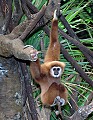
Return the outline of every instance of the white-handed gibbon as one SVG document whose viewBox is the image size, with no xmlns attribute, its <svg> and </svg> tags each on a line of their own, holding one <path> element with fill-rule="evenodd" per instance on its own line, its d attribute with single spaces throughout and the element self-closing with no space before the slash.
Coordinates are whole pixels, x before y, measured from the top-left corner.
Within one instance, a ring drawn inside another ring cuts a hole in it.
<svg viewBox="0 0 93 120">
<path fill-rule="evenodd" d="M 52 21 L 52 23 L 50 35 L 50 43 L 48 47 L 48 49 L 45 56 L 44 63 L 42 64 L 40 64 L 40 62 L 37 56 L 38 52 L 39 51 L 37 51 L 33 48 L 32 47 L 31 55 L 32 61 L 30 63 L 30 68 L 33 79 L 40 85 L 41 91 L 41 100 L 44 105 L 49 105 L 51 106 L 57 104 L 57 102 L 58 100 L 61 106 L 62 106 L 66 104 L 67 102 L 67 98 L 68 94 L 67 90 L 64 85 L 60 82 L 61 76 L 64 70 L 65 64 L 65 63 L 59 61 L 60 57 L 60 44 L 58 40 L 58 19 L 56 13 L 56 9 L 54 12 L 54 17 Z"/>
</svg>

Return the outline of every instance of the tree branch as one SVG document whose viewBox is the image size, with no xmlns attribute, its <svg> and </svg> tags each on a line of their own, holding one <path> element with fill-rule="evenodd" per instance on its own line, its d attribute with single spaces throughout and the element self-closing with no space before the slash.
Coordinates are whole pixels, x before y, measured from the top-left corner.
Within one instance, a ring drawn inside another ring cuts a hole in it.
<svg viewBox="0 0 93 120">
<path fill-rule="evenodd" d="M 12 0 L 8 1 L 10 0 L 5 1 L 3 0 L 1 2 L 1 7 L 3 11 L 2 10 L 5 20 L 4 18 L 4 23 L 2 27 L 2 34 L 6 34 L 6 32 L 10 24 L 12 13 Z"/>
<path fill-rule="evenodd" d="M 20 4 L 20 0 L 14 0 L 14 2 L 15 8 L 13 13 L 11 22 L 12 24 L 12 28 L 10 32 L 14 29 L 14 26 L 15 28 L 18 24 L 23 14 L 23 12 Z"/>
<path fill-rule="evenodd" d="M 30 47 L 25 49 L 24 50 L 24 45 L 22 41 L 19 39 L 17 39 L 11 40 L 12 37 L 12 39 L 18 36 L 19 36 L 20 32 L 20 30 L 18 35 L 18 31 L 17 31 L 19 27 L 22 31 L 23 30 L 23 33 L 21 30 L 21 34 L 20 38 L 23 39 L 25 38 L 23 37 L 26 37 L 28 33 L 28 30 L 30 33 L 29 29 L 30 31 L 29 26 L 26 30 L 26 31 L 24 30 L 26 27 L 27 26 L 29 22 L 29 21 L 25 23 L 27 23 L 27 24 L 23 23 L 24 24 L 20 25 L 14 29 L 12 33 L 9 35 L 3 36 L 5 35 L 0 36 L 0 55 L 7 57 L 14 55 L 16 58 L 26 60 L 31 60 L 31 58 L 30 53 L 31 49 Z M 34 28 L 35 25 L 44 14 L 46 7 L 41 8 L 43 9 L 37 14 L 36 20 L 35 18 L 33 22 L 31 20 L 30 22 L 32 22 L 28 25 L 31 25 L 30 29 L 31 28 Z M 23 25 L 25 24 L 25 28 Z M 15 43 L 19 42 L 18 43 L 18 44 Z M 24 29 L 22 29 L 23 27 Z"/>
<path fill-rule="evenodd" d="M 71 27 L 70 26 L 64 16 L 62 15 L 62 13 L 60 13 L 60 19 L 61 21 L 64 25 L 66 28 L 71 37 L 73 38 L 73 40 L 70 39 L 69 36 L 67 37 L 68 39 L 71 43 L 78 47 L 82 52 L 84 55 L 86 57 L 90 64 L 91 64 L 92 67 L 93 67 L 93 52 L 90 51 L 86 46 L 83 46 L 80 42 L 79 38 L 77 36 Z M 63 31 L 62 30 L 60 30 L 62 35 L 65 37 L 66 34 L 64 35 Z M 76 39 L 78 42 L 77 43 L 75 42 Z M 75 39 L 75 40 L 74 39 Z M 74 41 L 73 41 L 74 40 Z M 76 44 L 75 44 L 76 43 Z M 78 44 L 77 44 L 78 43 Z"/>
<path fill-rule="evenodd" d="M 26 1 L 25 0 L 21 0 L 21 2 L 23 10 L 28 17 L 28 19 L 31 19 L 31 14 L 26 4 Z"/>
<path fill-rule="evenodd" d="M 25 21 L 14 28 L 10 34 L 5 35 L 6 37 L 7 38 L 12 40 L 17 38 L 21 36 L 22 34 L 32 21 L 33 20 L 27 20 Z"/>
<path fill-rule="evenodd" d="M 93 99 L 93 91 L 92 91 L 85 102 L 85 104 L 83 105 L 88 105 Z"/>
<path fill-rule="evenodd" d="M 93 82 L 82 69 L 77 63 L 68 53 L 64 48 L 61 43 L 61 51 L 66 59 L 68 60 L 75 69 L 86 82 L 90 84 L 89 85 L 93 87 Z"/>
<path fill-rule="evenodd" d="M 70 120 L 85 120 L 88 116 L 90 114 L 93 112 L 93 100 L 90 104 L 79 108 L 70 118 Z"/>
<path fill-rule="evenodd" d="M 7 38 L 3 35 L 1 35 L 0 38 L 0 55 L 4 56 L 5 57 L 9 57 L 13 55 L 17 58 L 19 59 L 26 60 L 30 60 L 31 61 L 30 51 L 33 49 L 30 47 L 28 47 L 24 49 L 25 46 L 24 46 L 23 42 L 19 39 L 17 39 L 11 40 Z"/>
<path fill-rule="evenodd" d="M 24 40 L 29 33 L 34 29 L 36 25 L 40 20 L 42 17 L 42 15 L 43 17 L 46 9 L 46 7 L 44 5 L 38 14 L 37 15 L 35 19 L 34 17 L 34 20 L 28 25 L 30 26 L 26 28 L 26 29 L 19 38 L 22 40 Z"/>
<path fill-rule="evenodd" d="M 26 64 L 24 63 L 20 63 L 20 64 L 22 71 L 22 72 L 24 76 L 24 80 L 26 88 L 27 95 L 29 103 L 30 111 L 32 118 L 32 120 L 38 120 L 37 116 L 37 112 L 35 108 L 34 101 L 32 94 L 33 92 L 32 93 L 32 88 L 30 83 L 30 79 L 28 74 L 28 70 L 26 68 Z"/>
</svg>

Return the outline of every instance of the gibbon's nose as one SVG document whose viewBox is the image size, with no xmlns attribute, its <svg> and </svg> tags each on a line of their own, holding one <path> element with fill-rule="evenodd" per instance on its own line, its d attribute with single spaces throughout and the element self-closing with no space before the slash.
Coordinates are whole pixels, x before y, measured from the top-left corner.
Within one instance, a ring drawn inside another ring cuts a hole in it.
<svg viewBox="0 0 93 120">
<path fill-rule="evenodd" d="M 54 70 L 54 75 L 58 75 L 59 74 L 57 70 L 55 72 Z"/>
</svg>

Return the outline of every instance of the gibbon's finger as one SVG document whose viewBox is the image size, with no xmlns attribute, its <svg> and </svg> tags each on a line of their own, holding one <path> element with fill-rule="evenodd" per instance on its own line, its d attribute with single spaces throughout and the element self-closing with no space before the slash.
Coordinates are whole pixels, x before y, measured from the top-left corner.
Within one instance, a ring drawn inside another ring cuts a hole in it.
<svg viewBox="0 0 93 120">
<path fill-rule="evenodd" d="M 25 45 L 23 49 L 25 49 L 29 47 L 33 49 L 36 49 L 31 45 Z"/>
<path fill-rule="evenodd" d="M 39 58 L 38 57 L 37 51 L 33 51 L 33 53 L 31 50 L 30 58 L 31 56 L 31 61 L 35 61 Z"/>
<path fill-rule="evenodd" d="M 38 58 L 38 54 L 42 52 L 40 51 L 36 51 L 38 50 L 34 49 L 30 51 L 31 61 L 36 61 Z"/>
<path fill-rule="evenodd" d="M 41 51 L 37 51 L 32 45 L 25 45 L 23 49 L 25 49 L 29 47 L 33 49 L 29 52 L 32 53 L 35 51 L 37 52 L 37 54 L 41 53 Z"/>
<path fill-rule="evenodd" d="M 54 12 L 53 20 L 58 20 L 57 15 L 57 8 Z"/>
<path fill-rule="evenodd" d="M 27 45 L 23 47 L 25 48 L 24 49 L 28 48 L 29 46 L 31 48 L 30 53 L 31 62 L 32 61 L 36 61 L 38 58 L 38 51 L 31 45 Z"/>
</svg>

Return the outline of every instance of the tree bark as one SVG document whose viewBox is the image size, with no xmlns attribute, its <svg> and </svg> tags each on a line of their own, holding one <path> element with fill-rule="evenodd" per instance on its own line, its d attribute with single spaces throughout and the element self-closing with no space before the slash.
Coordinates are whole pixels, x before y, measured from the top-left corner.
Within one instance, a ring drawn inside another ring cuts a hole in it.
<svg viewBox="0 0 93 120">
<path fill-rule="evenodd" d="M 14 58 L 8 58 L 8 59 L 0 57 L 0 120 L 10 120 L 14 119 L 12 120 L 16 119 L 20 120 L 22 117 L 22 106 L 21 101 L 22 103 L 21 98 L 21 89 L 19 77 L 18 72 L 18 67 L 17 63 Z"/>
<path fill-rule="evenodd" d="M 21 94 L 21 83 L 20 85 L 18 66 L 16 61 L 13 57 L 9 58 L 5 58 L 0 56 L 0 120 L 15 120 L 13 119 L 19 120 L 23 119 L 22 114 L 22 104 L 21 97 L 22 99 Z M 0 0 L 0 34 L 3 34 L 1 35 L 0 36 L 4 36 L 2 35 L 5 34 L 9 31 L 7 31 L 9 26 L 10 26 L 11 12 L 12 12 L 11 9 L 11 5 L 12 1 L 7 1 L 7 2 L 2 0 L 1 2 Z M 4 47 L 1 42 L 0 44 L 3 48 Z M 7 6 L 6 13 L 5 12 L 5 11 L 4 11 Z M 0 53 L 1 51 L 1 46 L 0 48 Z M 4 54 L 6 54 L 7 50 L 6 51 Z M 7 44 L 5 47 L 7 48 Z M 6 18 L 5 16 L 6 14 Z"/>
</svg>

